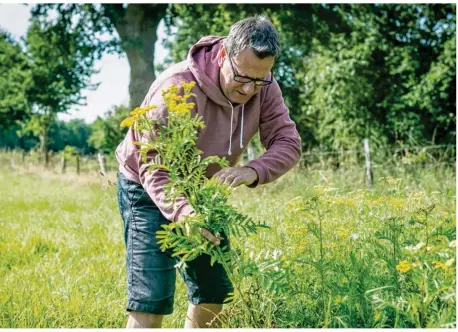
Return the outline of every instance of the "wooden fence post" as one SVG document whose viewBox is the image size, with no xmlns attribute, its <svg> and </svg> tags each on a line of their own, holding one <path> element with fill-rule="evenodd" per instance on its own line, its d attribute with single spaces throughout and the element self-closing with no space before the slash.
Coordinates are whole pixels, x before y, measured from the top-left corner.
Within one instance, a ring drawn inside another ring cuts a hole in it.
<svg viewBox="0 0 458 332">
<path fill-rule="evenodd" d="M 98 152 L 97 156 L 100 168 L 100 172 L 104 177 L 106 174 L 106 167 L 104 154 L 100 152 Z"/>
<path fill-rule="evenodd" d="M 250 141 L 247 148 L 247 156 L 248 162 L 252 161 L 252 160 L 256 159 L 257 151 L 256 147 L 252 141 Z"/>
<path fill-rule="evenodd" d="M 364 139 L 364 143 L 365 161 L 365 167 L 367 183 L 368 187 L 372 188 L 373 182 L 373 174 L 371 166 L 370 153 L 369 143 L 369 139 L 365 138 L 367 139 Z"/>
<path fill-rule="evenodd" d="M 15 161 L 16 149 L 12 149 L 11 151 L 10 164 L 11 168 L 14 169 L 16 168 Z"/>
<path fill-rule="evenodd" d="M 61 172 L 63 175 L 66 171 L 66 157 L 64 153 L 62 153 L 61 160 Z"/>
<path fill-rule="evenodd" d="M 75 160 L 76 158 L 76 171 L 77 175 L 80 175 L 80 158 L 78 154 L 77 153 Z"/>
</svg>

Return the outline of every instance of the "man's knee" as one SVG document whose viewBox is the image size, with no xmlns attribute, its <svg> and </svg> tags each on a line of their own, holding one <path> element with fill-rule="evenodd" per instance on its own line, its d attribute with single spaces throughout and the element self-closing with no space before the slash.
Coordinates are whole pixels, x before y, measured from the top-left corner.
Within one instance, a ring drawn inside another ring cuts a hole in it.
<svg viewBox="0 0 458 332">
<path fill-rule="evenodd" d="M 131 311 L 130 314 L 127 324 L 126 328 L 160 328 L 162 325 L 163 315 L 160 315 L 142 312 L 135 311 Z"/>
<path fill-rule="evenodd" d="M 204 303 L 195 305 L 190 303 L 188 308 L 187 317 L 185 324 L 185 328 L 191 328 L 220 327 L 221 323 L 219 318 L 216 316 L 221 312 L 223 308 L 223 304 L 210 304 Z"/>
</svg>

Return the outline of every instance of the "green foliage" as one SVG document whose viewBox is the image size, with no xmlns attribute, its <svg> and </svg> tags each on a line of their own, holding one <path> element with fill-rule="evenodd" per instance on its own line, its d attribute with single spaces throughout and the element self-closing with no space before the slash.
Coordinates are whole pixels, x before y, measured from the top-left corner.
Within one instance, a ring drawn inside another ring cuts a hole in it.
<svg viewBox="0 0 458 332">
<path fill-rule="evenodd" d="M 27 101 L 26 94 L 26 90 L 32 85 L 31 76 L 31 70 L 28 58 L 22 49 L 20 45 L 15 42 L 7 33 L 0 30 L 0 129 L 4 130 L 12 126 L 18 121 L 26 119 L 27 115 L 30 110 L 30 106 Z"/>
<path fill-rule="evenodd" d="M 82 105 L 83 98 L 81 92 L 84 88 L 92 89 L 97 86 L 90 84 L 90 77 L 95 72 L 92 67 L 94 61 L 93 52 L 93 47 L 84 37 L 81 32 L 85 28 L 83 23 L 74 25 L 69 32 L 65 22 L 59 20 L 55 23 L 40 22 L 36 18 L 31 24 L 27 32 L 26 41 L 27 56 L 31 69 L 31 84 L 25 92 L 26 99 L 31 108 L 31 114 L 30 121 L 24 126 L 27 130 L 40 137 L 41 151 L 46 157 L 48 149 L 48 130 L 55 121 L 58 113 L 66 112 L 70 106 L 77 104 Z M 44 162 L 48 162 L 47 156 Z"/>
<path fill-rule="evenodd" d="M 47 24 L 55 24 L 60 26 L 60 37 L 64 40 L 71 39 L 76 31 L 81 42 L 77 47 L 78 51 L 91 57 L 101 58 L 104 53 L 117 53 L 126 55 L 130 64 L 131 80 L 129 87 L 130 103 L 133 108 L 141 103 L 151 83 L 155 79 L 154 64 L 154 44 L 157 39 L 157 28 L 169 4 L 125 4 L 119 3 L 111 4 L 87 3 L 81 4 L 67 3 L 59 4 L 38 4 L 33 6 L 32 11 L 33 18 Z M 56 13 L 58 18 L 53 18 Z"/>
<path fill-rule="evenodd" d="M 427 144 L 431 142 L 447 144 L 454 142 L 456 117 L 450 110 L 455 108 L 455 52 L 455 4 L 375 4 L 367 5 L 285 4 L 225 4 L 213 5 L 191 4 L 176 4 L 171 9 L 171 16 L 168 20 L 169 34 L 173 35 L 171 27 L 177 28 L 174 42 L 167 42 L 173 61 L 181 61 L 186 57 L 189 47 L 204 35 L 227 35 L 231 24 L 250 15 L 259 14 L 267 15 L 276 26 L 280 34 L 282 52 L 274 67 L 274 74 L 281 87 L 292 118 L 296 123 L 305 148 L 319 147 L 327 150 L 350 149 L 360 145 L 363 138 L 369 137 L 375 146 L 404 142 L 409 145 Z"/>
<path fill-rule="evenodd" d="M 125 136 L 127 129 L 119 129 L 121 121 L 130 113 L 128 107 L 124 105 L 113 106 L 112 109 L 106 112 L 103 117 L 99 117 L 90 125 L 91 129 L 91 133 L 88 142 L 90 146 L 96 150 L 106 153 L 112 153 Z"/>
<path fill-rule="evenodd" d="M 76 147 L 82 154 L 87 154 L 95 151 L 91 147 L 88 141 L 92 131 L 91 126 L 87 124 L 83 119 L 73 119 L 67 122 L 61 121 L 57 121 L 52 124 L 49 130 L 49 146 L 50 150 L 57 151 L 64 149 L 67 145 Z"/>
<path fill-rule="evenodd" d="M 92 69 L 94 60 L 93 53 L 93 46 L 81 34 L 81 30 L 85 28 L 83 22 L 73 27 L 72 31 L 67 31 L 68 27 L 59 20 L 54 24 L 41 22 L 34 20 L 28 30 L 26 39 L 27 49 L 32 65 L 32 76 L 33 84 L 27 91 L 27 97 L 30 103 L 34 105 L 34 112 L 38 114 L 54 114 L 67 111 L 71 105 L 82 104 L 84 100 L 81 94 L 82 89 L 95 89 L 97 85 L 90 84 L 90 77 L 96 71 Z"/>
</svg>

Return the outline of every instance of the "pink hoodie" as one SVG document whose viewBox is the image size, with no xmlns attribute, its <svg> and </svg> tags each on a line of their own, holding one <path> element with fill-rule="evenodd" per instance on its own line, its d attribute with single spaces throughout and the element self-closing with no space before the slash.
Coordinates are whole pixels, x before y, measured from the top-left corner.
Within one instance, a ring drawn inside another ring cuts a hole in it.
<svg viewBox="0 0 458 332">
<path fill-rule="evenodd" d="M 277 81 L 264 87 L 245 104 L 233 105 L 224 95 L 219 86 L 219 67 L 217 61 L 217 56 L 223 37 L 208 36 L 203 38 L 190 49 L 187 59 L 170 67 L 162 73 L 152 84 L 143 102 L 142 107 L 153 104 L 158 106 L 148 114 L 152 119 L 166 119 L 167 115 L 166 107 L 162 98 L 161 91 L 173 84 L 179 85 L 181 81 L 197 81 L 192 91 L 197 96 L 190 99 L 196 105 L 192 112 L 201 116 L 207 126 L 200 131 L 196 145 L 203 153 L 202 158 L 215 155 L 227 158 L 231 166 L 235 165 L 250 141 L 259 129 L 262 143 L 267 150 L 262 156 L 244 165 L 252 168 L 258 173 L 258 182 L 250 187 L 272 182 L 288 171 L 299 161 L 301 152 L 301 140 L 294 123 L 290 118 Z M 167 171 L 155 170 L 150 173 L 147 169 L 149 164 L 142 163 L 137 146 L 131 142 L 144 139 L 131 129 L 115 151 L 119 166 L 119 171 L 129 179 L 142 185 L 153 201 L 168 220 L 177 221 L 180 216 L 190 214 L 193 210 L 184 197 L 172 203 L 164 201 L 164 185 L 169 181 Z M 206 174 L 209 179 L 220 169 L 218 165 L 209 165 Z M 152 150 L 147 156 L 154 157 L 156 153 Z"/>
</svg>

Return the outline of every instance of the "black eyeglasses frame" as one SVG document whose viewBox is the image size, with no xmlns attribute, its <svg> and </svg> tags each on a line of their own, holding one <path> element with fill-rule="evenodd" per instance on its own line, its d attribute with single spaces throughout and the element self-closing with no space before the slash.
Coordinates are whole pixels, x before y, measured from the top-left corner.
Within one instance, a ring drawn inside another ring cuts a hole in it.
<svg viewBox="0 0 458 332">
<path fill-rule="evenodd" d="M 266 86 L 274 82 L 269 80 L 256 79 L 245 76 L 239 75 L 235 70 L 231 57 L 228 55 L 229 62 L 233 73 L 233 77 L 234 81 L 241 83 L 247 84 L 248 83 L 254 82 L 255 86 Z M 273 74 L 270 76 L 273 77 Z"/>
</svg>

